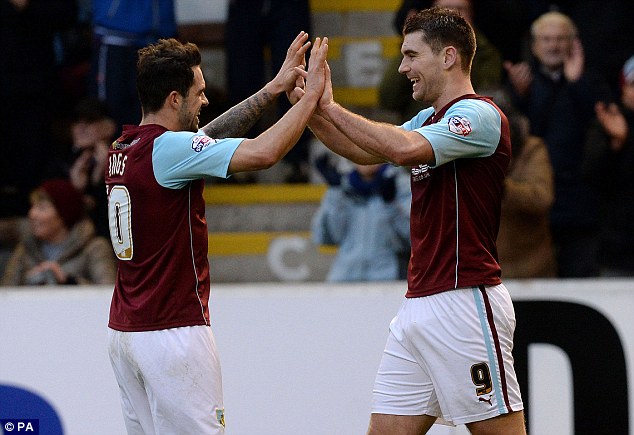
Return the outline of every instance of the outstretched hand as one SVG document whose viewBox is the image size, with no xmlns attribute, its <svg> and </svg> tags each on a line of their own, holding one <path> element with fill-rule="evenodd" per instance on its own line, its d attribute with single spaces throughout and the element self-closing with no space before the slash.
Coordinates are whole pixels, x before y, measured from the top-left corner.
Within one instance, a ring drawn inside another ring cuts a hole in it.
<svg viewBox="0 0 634 435">
<path fill-rule="evenodd" d="M 317 111 L 322 111 L 329 105 L 334 103 L 334 98 L 332 84 L 331 75 L 331 71 L 329 66 L 326 61 L 325 68 L 325 84 L 323 92 L 318 105 Z"/>
<path fill-rule="evenodd" d="M 291 92 L 295 86 L 298 75 L 296 68 L 305 68 L 306 63 L 305 54 L 311 45 L 306 32 L 301 31 L 288 48 L 286 57 L 280 69 L 275 77 L 268 83 L 273 86 L 272 91 L 276 94 L 286 92 L 287 94 Z"/>
<path fill-rule="evenodd" d="M 314 93 L 317 98 L 321 98 L 322 94 L 323 94 L 326 81 L 326 72 L 327 66 L 326 59 L 328 51 L 328 38 L 324 36 L 323 40 L 318 37 L 314 42 L 311 51 L 311 57 L 306 74 L 304 91 L 306 94 L 310 93 Z M 304 72 L 300 68 L 296 68 L 296 72 L 298 70 Z"/>
<path fill-rule="evenodd" d="M 319 50 L 324 56 L 322 65 L 320 59 L 319 70 L 323 65 L 323 75 L 324 81 L 320 99 L 319 100 L 317 111 L 334 102 L 332 86 L 331 73 L 329 66 L 325 58 L 328 46 L 327 45 L 328 39 L 324 38 L 319 48 L 313 45 L 313 51 L 311 51 L 311 58 L 310 65 L 315 65 L 318 61 L 316 58 L 313 62 L 314 51 Z M 306 81 L 308 80 L 309 72 L 305 71 L 302 67 L 296 67 L 295 69 L 298 75 L 295 88 L 289 93 L 287 95 L 291 104 L 297 103 L 304 95 L 306 91 Z M 316 45 L 319 38 L 315 41 Z"/>
</svg>

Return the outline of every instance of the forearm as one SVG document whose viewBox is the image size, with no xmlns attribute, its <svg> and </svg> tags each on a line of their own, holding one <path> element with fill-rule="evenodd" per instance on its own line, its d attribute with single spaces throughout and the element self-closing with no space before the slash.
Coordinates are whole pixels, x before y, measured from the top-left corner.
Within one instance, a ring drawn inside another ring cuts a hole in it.
<svg viewBox="0 0 634 435">
<path fill-rule="evenodd" d="M 383 161 L 395 163 L 400 166 L 434 163 L 434 155 L 430 144 L 423 136 L 415 132 L 410 132 L 390 124 L 370 120 L 349 111 L 334 102 L 319 113 L 354 144 L 369 154 L 375 156 Z"/>
<path fill-rule="evenodd" d="M 275 103 L 280 94 L 272 91 L 270 83 L 255 94 L 229 109 L 206 125 L 202 129 L 207 136 L 218 139 L 233 137 L 243 137 L 255 123 L 259 120 L 263 113 Z"/>
<path fill-rule="evenodd" d="M 229 173 L 267 169 L 282 159 L 298 141 L 315 109 L 319 97 L 313 96 L 304 98 L 294 106 L 272 126 L 254 139 L 245 139 L 236 150 L 229 165 Z"/>
<path fill-rule="evenodd" d="M 369 153 L 356 145 L 350 139 L 337 129 L 323 117 L 318 115 L 313 115 L 308 125 L 311 130 L 314 134 L 323 144 L 334 152 L 344 157 L 357 164 L 371 164 L 382 163 L 385 161 L 377 156 Z"/>
</svg>

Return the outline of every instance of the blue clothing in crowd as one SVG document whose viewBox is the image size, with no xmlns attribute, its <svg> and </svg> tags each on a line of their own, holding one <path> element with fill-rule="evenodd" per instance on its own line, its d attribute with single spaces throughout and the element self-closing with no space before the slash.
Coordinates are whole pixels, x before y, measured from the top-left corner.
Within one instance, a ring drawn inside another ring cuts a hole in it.
<svg viewBox="0 0 634 435">
<path fill-rule="evenodd" d="M 338 245 L 338 250 L 326 279 L 330 282 L 395 280 L 404 279 L 409 255 L 409 215 L 411 196 L 408 174 L 397 168 L 384 164 L 371 181 L 364 181 L 356 170 L 342 177 L 340 183 L 329 181 L 330 185 L 312 222 L 312 237 L 314 243 L 324 245 Z"/>
</svg>

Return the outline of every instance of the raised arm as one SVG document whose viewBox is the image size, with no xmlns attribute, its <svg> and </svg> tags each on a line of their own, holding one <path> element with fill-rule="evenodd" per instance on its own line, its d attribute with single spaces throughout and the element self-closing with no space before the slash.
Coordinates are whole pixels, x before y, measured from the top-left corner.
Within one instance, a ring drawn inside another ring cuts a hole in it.
<svg viewBox="0 0 634 435">
<path fill-rule="evenodd" d="M 387 161 L 402 166 L 430 163 L 434 163 L 435 159 L 431 144 L 419 133 L 408 131 L 394 125 L 367 119 L 346 109 L 334 101 L 331 81 L 327 80 L 326 86 L 313 119 L 309 125 L 320 139 L 332 150 L 360 164 L 378 163 Z M 318 115 L 322 120 L 317 120 Z M 338 130 L 338 135 L 333 131 Z M 355 145 L 358 149 L 354 150 Z"/>
<path fill-rule="evenodd" d="M 280 94 L 287 92 L 293 89 L 296 80 L 297 74 L 294 68 L 305 65 L 305 54 L 311 44 L 308 40 L 308 34 L 302 31 L 298 35 L 288 48 L 285 60 L 277 75 L 259 91 L 213 120 L 202 128 L 206 135 L 214 138 L 241 137 L 257 122 L 265 111 L 275 103 Z"/>
<path fill-rule="evenodd" d="M 305 96 L 297 103 L 281 118 L 272 126 L 256 138 L 243 140 L 234 153 L 229 166 L 229 173 L 265 169 L 280 161 L 299 139 L 314 111 L 323 92 L 325 80 L 325 62 L 328 50 L 327 37 L 322 40 L 318 37 L 313 44 L 306 80 Z M 293 87 L 296 79 L 292 79 Z"/>
<path fill-rule="evenodd" d="M 320 141 L 336 153 L 356 163 L 365 165 L 385 162 L 389 162 L 404 166 L 418 164 L 435 162 L 434 154 L 430 143 L 421 135 L 415 132 L 406 131 L 394 125 L 373 121 L 351 112 L 335 102 L 333 98 L 332 85 L 329 67 L 326 64 L 326 83 L 325 88 L 314 115 L 309 122 L 309 127 Z M 301 92 L 295 90 L 293 94 L 301 96 Z"/>
</svg>

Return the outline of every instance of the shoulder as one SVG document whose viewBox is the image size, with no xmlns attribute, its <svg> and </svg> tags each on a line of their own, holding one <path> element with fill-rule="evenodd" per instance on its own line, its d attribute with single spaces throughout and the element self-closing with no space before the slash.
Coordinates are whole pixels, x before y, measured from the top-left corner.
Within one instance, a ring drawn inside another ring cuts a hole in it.
<svg viewBox="0 0 634 435">
<path fill-rule="evenodd" d="M 416 114 L 413 118 L 400 126 L 406 130 L 413 130 L 421 127 L 424 122 L 434 113 L 433 107 L 429 107 L 422 110 Z"/>
<path fill-rule="evenodd" d="M 447 124 L 450 132 L 465 136 L 473 136 L 481 133 L 492 134 L 499 136 L 502 122 L 502 117 L 496 106 L 487 100 L 473 99 L 465 99 L 457 102 L 450 107 L 445 114 L 443 122 Z"/>
<path fill-rule="evenodd" d="M 476 115 L 481 118 L 493 118 L 499 120 L 501 116 L 498 108 L 492 101 L 487 98 L 466 98 L 458 101 L 448 108 L 447 114 L 456 113 L 468 113 Z"/>
</svg>

